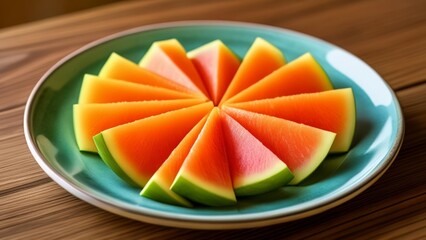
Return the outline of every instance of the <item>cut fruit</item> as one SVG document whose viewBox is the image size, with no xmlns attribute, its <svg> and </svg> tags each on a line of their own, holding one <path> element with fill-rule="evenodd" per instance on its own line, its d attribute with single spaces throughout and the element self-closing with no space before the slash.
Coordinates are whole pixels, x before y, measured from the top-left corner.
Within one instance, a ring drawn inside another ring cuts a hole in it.
<svg viewBox="0 0 426 240">
<path fill-rule="evenodd" d="M 197 71 L 187 56 L 184 47 L 175 39 L 170 39 L 168 40 L 158 41 L 153 43 L 148 51 L 141 60 L 139 64 L 142 67 L 147 69 L 191 90 L 208 96 L 208 94 Z"/>
<path fill-rule="evenodd" d="M 227 100 L 227 103 L 243 102 L 248 101 L 292 95 L 304 93 L 310 93 L 324 91 L 334 89 L 328 77 L 322 68 L 311 54 L 307 53 L 282 67 L 246 89 L 242 91 L 233 97 Z"/>
<path fill-rule="evenodd" d="M 225 101 L 241 91 L 252 85 L 281 67 L 285 64 L 285 60 L 284 56 L 280 50 L 268 42 L 261 38 L 256 38 L 249 50 L 247 52 L 241 64 L 224 95 L 220 103 L 226 102 Z"/>
<path fill-rule="evenodd" d="M 235 204 L 236 200 L 230 175 L 229 168 L 222 136 L 221 122 L 218 109 L 214 108 L 211 112 L 202 130 L 189 153 L 177 175 L 171 187 L 171 190 L 182 196 L 195 202 L 210 206 L 226 206 Z"/>
<path fill-rule="evenodd" d="M 103 131 L 94 137 L 94 139 L 98 152 L 105 163 L 125 181 L 131 179 L 130 183 L 135 183 L 142 188 L 149 179 L 167 158 L 173 150 L 183 138 L 213 107 L 213 103 L 209 102 L 194 106 L 173 111 L 153 116 L 122 125 Z"/>
<path fill-rule="evenodd" d="M 98 152 L 92 138 L 92 137 L 104 130 L 123 124 L 151 116 L 178 109 L 195 105 L 204 102 L 204 100 L 198 99 L 180 99 L 178 100 L 148 101 L 138 102 L 103 103 L 85 104 L 75 104 L 73 107 L 73 120 L 76 139 L 80 151 Z"/>
<path fill-rule="evenodd" d="M 158 87 L 187 92 L 190 92 L 190 90 L 167 79 L 146 69 L 142 68 L 135 63 L 115 53 L 112 53 L 100 71 L 98 76 L 101 78 L 106 78 L 120 80 Z"/>
<path fill-rule="evenodd" d="M 230 206 L 236 203 L 236 197 L 253 196 L 279 189 L 285 186 L 298 184 L 312 174 L 330 152 L 345 152 L 349 150 L 354 134 L 356 117 L 354 95 L 351 89 L 334 90 L 331 82 L 324 70 L 309 52 L 287 64 L 283 53 L 276 47 L 261 38 L 256 38 L 241 61 L 220 39 L 201 46 L 187 53 L 183 46 L 175 39 L 162 40 L 153 43 L 138 64 L 115 53 L 111 54 L 97 76 L 85 75 L 81 87 L 78 104 L 73 106 L 75 136 L 80 151 L 97 152 L 109 167 L 127 183 L 141 188 L 140 195 L 163 203 L 186 207 L 202 205 L 211 206 Z M 310 185 L 307 180 L 302 185 Z"/>
<path fill-rule="evenodd" d="M 79 98 L 79 104 L 98 103 L 107 103 L 129 101 L 163 100 L 180 99 L 198 98 L 198 96 L 192 94 L 180 92 L 168 89 L 139 84 L 117 80 L 109 79 L 103 79 L 93 75 L 86 74 L 83 80 Z"/>
<path fill-rule="evenodd" d="M 246 196 L 255 195 L 271 191 L 281 187 L 287 184 L 293 179 L 293 175 L 285 163 L 267 148 L 246 129 L 224 112 L 222 112 L 222 126 L 226 147 L 231 176 L 236 196 Z"/>
<path fill-rule="evenodd" d="M 325 130 L 336 133 L 336 137 L 332 146 L 329 152 L 346 152 L 350 147 L 354 134 L 356 117 L 355 108 L 355 103 L 352 89 L 346 88 L 315 93 L 303 94 L 259 100 L 248 102 L 229 104 L 229 106 L 236 108 L 282 118 Z"/>
<path fill-rule="evenodd" d="M 206 121 L 207 115 L 187 134 L 179 144 L 172 152 L 165 162 L 161 166 L 150 179 L 146 185 L 141 192 L 141 196 L 142 196 L 165 203 L 190 207 L 193 205 L 190 202 L 174 192 L 170 190 L 170 188 L 182 165 L 190 150 L 197 138 Z"/>
<path fill-rule="evenodd" d="M 216 40 L 191 51 L 187 54 L 200 75 L 206 87 L 211 99 L 215 105 L 218 105 L 222 97 L 235 74 L 240 64 L 240 61 L 236 55 L 220 40 Z"/>
<path fill-rule="evenodd" d="M 290 184 L 296 184 L 300 182 L 312 173 L 325 158 L 329 151 L 335 137 L 335 133 L 308 126 L 283 119 L 229 107 L 224 107 L 223 110 L 236 120 L 275 154 L 289 167 L 294 176 Z"/>
</svg>

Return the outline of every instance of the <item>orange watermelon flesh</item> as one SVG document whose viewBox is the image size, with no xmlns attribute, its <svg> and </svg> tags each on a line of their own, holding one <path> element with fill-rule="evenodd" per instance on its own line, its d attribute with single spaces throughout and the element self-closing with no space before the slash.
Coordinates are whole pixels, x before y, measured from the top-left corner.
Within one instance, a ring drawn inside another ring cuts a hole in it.
<svg viewBox="0 0 426 240">
<path fill-rule="evenodd" d="M 184 161 L 190 151 L 206 121 L 207 117 L 206 115 L 183 139 L 179 144 L 172 152 L 165 162 L 161 166 L 150 179 L 146 185 L 143 189 L 140 194 L 145 197 L 149 198 L 165 203 L 189 207 L 192 207 L 192 204 L 187 200 L 183 198 L 179 195 L 170 190 L 170 188 Z"/>
<path fill-rule="evenodd" d="M 335 133 L 308 126 L 283 119 L 229 107 L 223 107 L 224 111 L 237 121 L 283 161 L 290 169 L 294 176 L 290 184 L 298 184 L 313 172 L 326 157 L 335 138 Z"/>
<path fill-rule="evenodd" d="M 140 67 L 135 63 L 113 52 L 103 66 L 98 75 L 101 78 L 107 78 L 120 80 L 147 85 L 165 88 L 179 91 L 190 92 L 190 90 L 167 79 L 159 75 Z"/>
<path fill-rule="evenodd" d="M 281 51 L 277 48 L 263 39 L 261 38 L 256 38 L 252 45 L 246 54 L 240 66 L 221 100 L 221 104 L 238 93 L 257 82 L 271 73 L 281 67 L 285 64 L 285 58 Z"/>
<path fill-rule="evenodd" d="M 236 95 L 228 100 L 227 103 L 243 102 L 248 101 L 285 96 L 306 93 L 310 93 L 324 91 L 334 89 L 328 77 L 322 68 L 311 54 L 307 53 L 287 64 Z"/>
<path fill-rule="evenodd" d="M 325 130 L 336 133 L 336 137 L 332 146 L 329 152 L 346 152 L 350 147 L 354 135 L 356 114 L 355 111 L 355 103 L 352 89 L 347 88 L 314 93 L 304 94 L 259 100 L 228 105 L 236 108 L 282 118 Z"/>
<path fill-rule="evenodd" d="M 170 189 L 180 195 L 195 202 L 210 206 L 226 206 L 236 204 L 236 198 L 234 192 L 227 159 L 225 147 L 223 140 L 219 111 L 218 108 L 214 108 L 210 113 L 205 124 L 193 146 L 181 167 Z"/>
<path fill-rule="evenodd" d="M 193 50 L 187 54 L 200 75 L 214 104 L 218 105 L 222 97 L 235 74 L 240 64 L 240 61 L 236 55 L 220 40 L 216 40 Z"/>
<path fill-rule="evenodd" d="M 140 66 L 158 74 L 190 90 L 204 95 L 209 96 L 197 71 L 187 56 L 184 47 L 175 39 L 171 39 L 154 42 L 148 51 L 141 60 L 139 64 Z"/>
<path fill-rule="evenodd" d="M 178 109 L 195 105 L 204 102 L 204 100 L 198 99 L 180 99 L 178 100 L 148 101 L 138 102 L 103 103 L 85 104 L 75 104 L 73 107 L 73 119 L 76 138 L 80 151 L 98 152 L 92 138 L 92 137 L 104 130 L 123 124 L 151 116 Z"/>
<path fill-rule="evenodd" d="M 271 191 L 284 186 L 292 180 L 293 175 L 283 161 L 282 161 L 241 125 L 224 112 L 221 113 L 223 134 L 225 140 L 232 181 L 236 196 L 246 196 L 255 195 Z"/>
<path fill-rule="evenodd" d="M 197 98 L 198 96 L 192 94 L 180 92 L 168 89 L 133 83 L 110 79 L 104 79 L 91 75 L 85 75 L 81 89 L 78 104 L 99 103 L 107 103 L 129 101 L 161 100 L 184 99 Z"/>
<path fill-rule="evenodd" d="M 125 124 L 103 131 L 94 137 L 94 140 L 101 158 L 124 180 L 131 179 L 131 183 L 135 183 L 141 187 L 145 186 L 149 179 L 157 170 L 183 138 L 213 107 L 212 103 L 208 102 L 194 106 L 164 113 Z"/>
</svg>

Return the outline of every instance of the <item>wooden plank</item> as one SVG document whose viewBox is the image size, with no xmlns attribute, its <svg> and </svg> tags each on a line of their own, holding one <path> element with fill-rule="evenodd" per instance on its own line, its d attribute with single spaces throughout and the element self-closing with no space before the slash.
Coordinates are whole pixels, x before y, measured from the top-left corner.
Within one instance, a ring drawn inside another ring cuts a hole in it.
<svg viewBox="0 0 426 240">
<path fill-rule="evenodd" d="M 0 223 L 0 236 L 12 239 L 22 238 L 41 239 L 48 237 L 57 239 L 66 238 L 94 239 L 103 238 L 129 238 L 140 235 L 154 237 L 166 236 L 169 234 L 176 233 L 178 230 L 171 228 L 166 228 L 138 222 L 123 218 L 94 207 L 81 201 L 70 195 L 54 183 L 49 183 L 12 194 L 11 196 L 14 201 L 3 201 L 0 211 L 1 220 Z"/>
<path fill-rule="evenodd" d="M 21 129 L 21 132 L 16 135 L 12 135 L 8 138 L 0 140 L 0 155 L 2 159 L 2 164 L 0 170 L 0 196 L 2 197 L 11 193 L 32 187 L 43 183 L 51 181 L 38 165 L 29 151 Z"/>
<path fill-rule="evenodd" d="M 8 138 L 13 135 L 22 134 L 22 124 L 24 112 L 24 106 L 19 106 L 15 108 L 14 108 L 4 111 L 0 111 L 0 140 L 7 138 Z"/>
</svg>

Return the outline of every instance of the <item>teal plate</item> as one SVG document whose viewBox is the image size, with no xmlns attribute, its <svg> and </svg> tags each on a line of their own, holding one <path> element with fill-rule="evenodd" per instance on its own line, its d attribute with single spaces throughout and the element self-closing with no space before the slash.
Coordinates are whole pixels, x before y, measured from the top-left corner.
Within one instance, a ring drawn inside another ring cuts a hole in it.
<svg viewBox="0 0 426 240">
<path fill-rule="evenodd" d="M 188 228 L 211 229 L 243 228 L 264 226 L 298 219 L 316 214 L 338 205 L 354 197 L 372 184 L 385 172 L 397 155 L 402 142 L 404 130 L 404 121 L 398 101 L 393 91 L 375 71 L 357 57 L 338 47 L 318 39 L 293 31 L 262 25 L 232 22 L 210 21 L 189 21 L 145 26 L 116 34 L 92 43 L 72 53 L 53 66 L 41 79 L 35 87 L 28 100 L 24 117 L 24 126 L 27 143 L 34 157 L 44 171 L 55 181 L 72 194 L 89 203 L 106 210 L 129 218 L 160 225 Z M 260 196 L 240 199 L 234 207 L 217 208 L 205 207 L 186 208 L 164 204 L 139 196 L 140 189 L 130 187 L 114 174 L 101 160 L 98 155 L 80 152 L 75 142 L 72 121 L 72 105 L 78 101 L 79 91 L 84 73 L 97 74 L 103 64 L 112 52 L 116 52 L 136 62 L 144 55 L 153 41 L 176 37 L 188 51 L 216 39 L 220 39 L 242 58 L 256 37 L 262 37 L 281 49 L 289 62 L 306 52 L 311 52 L 329 75 L 335 88 L 351 87 L 354 91 L 357 107 L 356 132 L 351 150 L 345 154 L 328 156 L 313 175 L 297 186 L 287 187 Z"/>
</svg>

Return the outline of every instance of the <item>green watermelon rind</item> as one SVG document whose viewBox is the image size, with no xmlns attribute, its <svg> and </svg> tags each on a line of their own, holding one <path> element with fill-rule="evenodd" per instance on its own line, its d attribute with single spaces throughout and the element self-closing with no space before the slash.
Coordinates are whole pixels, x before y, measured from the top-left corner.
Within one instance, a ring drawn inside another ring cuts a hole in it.
<svg viewBox="0 0 426 240">
<path fill-rule="evenodd" d="M 152 199 L 156 201 L 162 202 L 168 204 L 176 205 L 186 207 L 193 207 L 193 204 L 191 203 L 187 200 L 170 190 L 161 186 L 161 184 L 154 180 L 155 179 L 150 180 L 140 193 L 141 196 Z"/>
<path fill-rule="evenodd" d="M 297 169 L 293 170 L 293 173 L 295 177 L 293 179 L 289 184 L 290 185 L 297 185 L 313 173 L 316 169 L 323 161 L 326 158 L 330 151 L 330 149 L 334 141 L 336 134 L 332 132 L 327 131 L 318 129 L 318 130 L 322 131 L 322 138 L 321 142 L 321 146 L 318 147 L 312 157 L 307 161 L 306 160 L 307 165 L 306 165 L 301 169 Z"/>
<path fill-rule="evenodd" d="M 175 180 L 171 187 L 171 190 L 179 195 L 198 203 L 205 205 L 214 207 L 231 206 L 236 204 L 236 199 L 230 199 L 223 196 L 217 194 L 207 189 L 200 184 L 196 184 L 196 181 L 192 181 L 181 175 L 178 175 Z"/>
<path fill-rule="evenodd" d="M 77 145 L 80 151 L 88 152 L 92 152 L 96 153 L 96 146 L 95 149 L 91 149 L 84 146 L 90 145 L 86 143 L 85 143 L 83 135 L 84 135 L 82 127 L 80 127 L 81 125 L 80 118 L 77 116 L 79 116 L 79 112 L 78 109 L 80 105 L 78 104 L 74 104 L 73 107 L 73 119 L 74 133 Z"/>
<path fill-rule="evenodd" d="M 265 176 L 260 180 L 250 184 L 244 185 L 240 187 L 234 188 L 234 193 L 235 191 L 236 196 L 251 196 L 260 194 L 272 191 L 284 186 L 288 184 L 294 177 L 293 173 L 289 169 L 286 165 L 279 172 L 269 176 Z"/>
<path fill-rule="evenodd" d="M 133 186 L 138 186 L 138 184 L 133 181 L 122 169 L 117 163 L 116 161 L 110 152 L 102 134 L 101 132 L 93 137 L 93 139 L 98 150 L 98 153 L 105 164 L 117 175 L 123 180 L 127 183 Z"/>
<path fill-rule="evenodd" d="M 325 85 L 326 85 L 328 90 L 332 90 L 335 89 L 329 76 L 325 70 L 325 69 L 311 53 L 305 53 L 307 54 L 312 58 L 319 73 L 320 72 L 323 76 L 325 81 L 321 82 Z"/>
<path fill-rule="evenodd" d="M 345 129 L 346 137 L 341 140 L 340 141 L 338 147 L 336 147 L 334 143 L 330 149 L 330 153 L 341 153 L 349 151 L 351 147 L 354 138 L 356 125 L 356 119 L 357 115 L 356 110 L 356 103 L 354 95 L 353 90 L 352 88 L 345 88 L 343 89 L 335 89 L 337 90 L 350 92 L 351 93 L 347 95 L 347 99 L 348 104 L 346 104 L 347 115 L 349 120 L 349 121 L 346 122 L 347 126 Z"/>
</svg>

